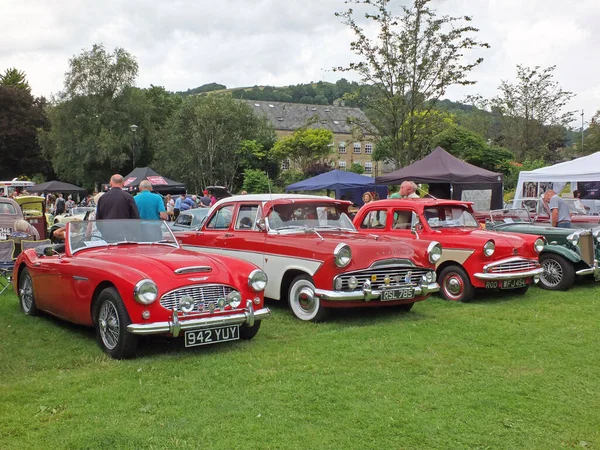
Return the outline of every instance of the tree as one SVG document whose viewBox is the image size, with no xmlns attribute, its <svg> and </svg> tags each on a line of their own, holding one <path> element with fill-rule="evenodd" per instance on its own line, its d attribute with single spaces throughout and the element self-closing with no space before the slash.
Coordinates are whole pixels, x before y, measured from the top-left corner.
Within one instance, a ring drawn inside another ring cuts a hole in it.
<svg viewBox="0 0 600 450">
<path fill-rule="evenodd" d="M 69 60 L 69 69 L 65 75 L 64 90 L 61 94 L 61 98 L 68 99 L 78 96 L 94 96 L 105 100 L 114 98 L 126 88 L 132 86 L 138 74 L 138 64 L 134 57 L 123 48 L 116 48 L 112 54 L 106 52 L 103 44 L 94 44 L 90 51 L 85 51 Z"/>
<path fill-rule="evenodd" d="M 20 71 L 15 68 L 7 69 L 6 70 L 3 75 L 0 75 L 0 85 L 7 87 L 12 87 L 25 90 L 30 92 L 30 87 L 26 79 L 26 74 L 22 71 Z"/>
<path fill-rule="evenodd" d="M 55 172 L 64 180 L 90 187 L 99 182 L 106 182 L 114 172 L 128 173 L 133 167 L 133 158 L 138 166 L 148 165 L 153 161 L 156 144 L 169 117 L 179 106 L 181 98 L 167 92 L 161 87 L 152 86 L 148 89 L 139 89 L 132 86 L 137 70 L 135 59 L 123 49 L 116 49 L 113 54 L 108 54 L 102 46 L 96 45 L 92 49 L 72 58 L 65 80 L 65 89 L 47 112 L 52 125 L 50 131 L 40 134 L 40 142 L 46 153 L 51 158 Z M 133 123 L 138 126 L 135 149 L 133 145 L 133 137 L 130 127 Z"/>
<path fill-rule="evenodd" d="M 305 172 L 311 164 L 319 162 L 329 163 L 328 158 L 332 154 L 333 140 L 333 133 L 329 130 L 322 128 L 308 128 L 307 126 L 297 129 L 291 136 L 285 137 L 277 141 L 273 147 L 272 154 L 276 160 L 281 161 L 285 159 L 289 159 L 293 166 L 298 168 L 300 171 Z"/>
<path fill-rule="evenodd" d="M 241 161 L 247 157 L 248 148 L 256 150 L 260 148 L 248 142 L 253 140 L 262 146 L 264 141 L 273 140 L 272 131 L 265 118 L 258 117 L 248 104 L 223 95 L 211 95 L 207 96 L 190 96 L 185 98 L 181 106 L 173 115 L 165 128 L 155 160 L 155 165 L 163 170 L 166 175 L 186 183 L 188 189 L 198 192 L 208 185 L 225 185 L 234 191 L 239 185 L 237 179 L 242 170 Z"/>
<path fill-rule="evenodd" d="M 44 112 L 46 102 L 44 98 L 34 98 L 28 88 L 0 85 L 0 179 L 11 179 L 20 174 L 31 174 L 42 171 L 46 176 L 52 172 L 51 166 L 42 153 L 37 138 L 38 129 L 47 129 L 49 125 L 48 120 Z"/>
<path fill-rule="evenodd" d="M 356 173 L 361 175 L 364 174 L 364 168 L 360 163 L 354 162 L 353 162 L 351 166 L 348 170 L 350 172 Z"/>
<path fill-rule="evenodd" d="M 242 188 L 249 193 L 269 193 L 271 190 L 271 183 L 268 176 L 264 171 L 256 169 L 245 169 L 244 172 L 244 180 Z"/>
<path fill-rule="evenodd" d="M 575 116 L 573 111 L 563 112 L 564 107 L 574 97 L 573 93 L 563 90 L 554 79 L 555 66 L 542 69 L 538 66 L 530 68 L 517 64 L 517 80 L 515 84 L 503 80 L 499 88 L 500 94 L 489 102 L 490 106 L 500 112 L 502 119 L 503 141 L 500 143 L 513 150 L 519 160 L 542 158 L 550 162 L 556 158 L 553 154 L 557 148 L 565 145 L 566 136 L 565 129 Z"/>
<path fill-rule="evenodd" d="M 474 84 L 467 77 L 471 71 L 482 62 L 482 57 L 468 63 L 465 58 L 465 51 L 489 46 L 470 37 L 479 30 L 467 24 L 472 20 L 469 16 L 460 17 L 436 16 L 436 12 L 428 7 L 431 0 L 415 0 L 411 7 L 402 7 L 402 15 L 396 16 L 388 8 L 389 0 L 347 0 L 346 2 L 375 12 L 366 12 L 365 17 L 375 23 L 379 31 L 377 40 L 370 39 L 355 17 L 358 13 L 351 8 L 344 12 L 335 14 L 354 32 L 356 38 L 351 44 L 351 49 L 361 60 L 333 70 L 357 72 L 366 86 L 362 95 L 370 120 L 374 127 L 373 133 L 387 140 L 386 152 L 379 155 L 379 159 L 392 160 L 398 167 L 408 164 L 422 156 L 418 144 L 421 132 L 427 132 L 427 120 L 437 101 L 446 91 L 449 86 Z"/>
</svg>

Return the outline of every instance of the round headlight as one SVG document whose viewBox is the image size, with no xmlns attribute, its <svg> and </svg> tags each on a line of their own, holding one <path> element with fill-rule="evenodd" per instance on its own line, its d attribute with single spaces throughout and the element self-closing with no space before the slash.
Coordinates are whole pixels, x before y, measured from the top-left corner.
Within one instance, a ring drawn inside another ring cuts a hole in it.
<svg viewBox="0 0 600 450">
<path fill-rule="evenodd" d="M 157 299 L 158 295 L 158 289 L 156 285 L 152 280 L 148 279 L 144 279 L 137 283 L 134 288 L 134 296 L 135 300 L 142 304 L 147 305 L 153 303 Z"/>
<path fill-rule="evenodd" d="M 432 241 L 429 245 L 427 250 L 429 261 L 434 264 L 435 264 L 441 259 L 442 255 L 442 249 L 441 245 L 437 242 L 436 241 Z"/>
<path fill-rule="evenodd" d="M 249 274 L 248 279 L 248 286 L 252 288 L 255 292 L 259 292 L 264 291 L 267 284 L 268 279 L 266 273 L 260 269 L 255 269 Z"/>
<path fill-rule="evenodd" d="M 237 291 L 233 290 L 235 291 L 231 291 L 227 296 L 226 301 L 230 304 L 232 308 L 236 308 L 241 304 L 242 298 L 241 294 Z"/>
<path fill-rule="evenodd" d="M 567 241 L 573 245 L 576 246 L 578 245 L 579 238 L 579 234 L 577 233 L 573 233 L 567 236 Z"/>
<path fill-rule="evenodd" d="M 358 286 L 358 281 L 356 277 L 355 276 L 351 276 L 348 281 L 348 284 L 349 288 L 353 290 L 354 289 Z"/>
<path fill-rule="evenodd" d="M 495 244 L 493 240 L 490 240 L 485 243 L 483 247 L 483 251 L 485 256 L 489 257 L 493 255 L 495 250 Z"/>
<path fill-rule="evenodd" d="M 341 243 L 336 246 L 334 253 L 335 262 L 336 266 L 340 268 L 344 268 L 350 264 L 352 257 L 352 253 L 350 248 L 347 244 Z"/>
<path fill-rule="evenodd" d="M 541 238 L 538 238 L 534 243 L 534 248 L 537 253 L 541 253 L 545 245 L 545 241 Z"/>
</svg>

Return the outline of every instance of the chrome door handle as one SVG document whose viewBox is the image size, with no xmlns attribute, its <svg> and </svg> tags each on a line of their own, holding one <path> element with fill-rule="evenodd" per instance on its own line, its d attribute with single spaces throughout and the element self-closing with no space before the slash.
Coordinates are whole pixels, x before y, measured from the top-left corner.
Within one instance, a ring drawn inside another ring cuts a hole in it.
<svg viewBox="0 0 600 450">
<path fill-rule="evenodd" d="M 235 235 L 232 233 L 225 233 L 224 237 L 232 237 Z"/>
</svg>

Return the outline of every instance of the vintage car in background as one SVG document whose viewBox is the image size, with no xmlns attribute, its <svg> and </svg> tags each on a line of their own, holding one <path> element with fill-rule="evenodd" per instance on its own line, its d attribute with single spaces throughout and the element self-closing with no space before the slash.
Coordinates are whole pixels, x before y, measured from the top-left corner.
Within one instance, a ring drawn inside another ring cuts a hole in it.
<svg viewBox="0 0 600 450">
<path fill-rule="evenodd" d="M 590 215 L 581 202 L 573 198 L 562 198 L 569 207 L 571 215 L 571 223 L 573 228 L 583 228 L 587 229 L 600 226 L 600 216 L 596 215 Z M 527 198 L 519 201 L 518 209 L 526 209 L 530 214 L 531 221 L 536 224 L 547 225 L 551 223 L 550 218 L 550 213 L 548 205 L 540 198 Z M 489 211 L 478 211 L 476 215 L 478 220 L 486 221 L 489 217 Z"/>
<path fill-rule="evenodd" d="M 0 197 L 0 240 L 6 240 L 14 230 L 15 221 L 23 218 L 23 214 L 19 205 L 12 199 L 4 197 Z"/>
<path fill-rule="evenodd" d="M 599 266 L 600 254 L 600 230 L 570 229 L 540 226 L 533 223 L 527 210 L 522 209 L 491 210 L 485 223 L 486 229 L 510 233 L 541 235 L 545 238 L 546 244 L 539 257 L 544 273 L 540 275 L 539 286 L 551 290 L 566 290 L 572 286 L 577 276 L 593 275 L 596 281 L 600 281 L 600 270 Z"/>
<path fill-rule="evenodd" d="M 202 224 L 208 213 L 209 208 L 203 207 L 196 208 L 182 211 L 174 222 L 169 222 L 168 224 L 172 231 L 181 231 L 198 230 Z"/>
<path fill-rule="evenodd" d="M 437 274 L 441 295 L 448 300 L 468 302 L 474 296 L 475 288 L 501 289 L 523 294 L 543 271 L 538 261 L 538 256 L 544 246 L 544 241 L 540 236 L 514 235 L 487 231 L 482 229 L 473 215 L 471 203 L 451 200 L 431 199 L 389 199 L 369 203 L 361 208 L 354 219 L 354 223 L 359 232 L 372 235 L 395 236 L 412 239 L 415 243 L 422 239 L 434 240 L 441 243 L 443 249 L 442 256 L 437 262 Z"/>
<path fill-rule="evenodd" d="M 46 201 L 44 197 L 40 196 L 26 195 L 28 196 L 18 196 L 14 199 L 22 210 L 23 218 L 37 230 L 41 239 L 45 239 L 47 235 L 48 226 L 46 210 Z"/>
<path fill-rule="evenodd" d="M 258 331 L 262 320 L 271 314 L 263 305 L 263 293 L 267 280 L 265 273 L 252 264 L 231 258 L 186 251 L 182 249 L 164 222 L 135 220 L 108 220 L 104 221 L 76 221 L 67 223 L 65 243 L 44 246 L 24 251 L 16 260 L 14 272 L 14 285 L 19 297 L 21 309 L 26 315 L 34 315 L 43 311 L 70 322 L 95 327 L 99 345 L 114 359 L 134 356 L 140 336 L 156 334 L 177 337 L 183 333 L 185 347 L 190 347 L 240 339 L 252 339 Z"/>
<path fill-rule="evenodd" d="M 265 293 L 268 298 L 287 301 L 294 315 L 300 320 L 319 321 L 324 319 L 329 308 L 390 306 L 397 305 L 408 312 L 416 301 L 424 300 L 430 293 L 440 290 L 435 280 L 435 263 L 442 253 L 439 243 L 424 240 L 410 245 L 405 241 L 358 234 L 346 213 L 351 202 L 316 196 L 286 194 L 268 195 L 241 195 L 222 199 L 211 208 L 200 230 L 174 233 L 184 248 L 238 257 L 254 263 L 267 273 L 269 280 Z"/>
<path fill-rule="evenodd" d="M 53 220 L 53 224 L 62 223 L 67 223 L 73 221 L 89 220 L 91 213 L 95 211 L 95 207 L 86 207 L 78 206 L 68 210 L 66 213 L 54 216 Z"/>
</svg>

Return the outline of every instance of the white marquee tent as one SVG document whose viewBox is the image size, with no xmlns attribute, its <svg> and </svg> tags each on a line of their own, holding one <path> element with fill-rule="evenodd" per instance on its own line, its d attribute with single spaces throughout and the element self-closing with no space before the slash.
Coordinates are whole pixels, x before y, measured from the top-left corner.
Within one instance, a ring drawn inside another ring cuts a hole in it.
<svg viewBox="0 0 600 450">
<path fill-rule="evenodd" d="M 578 182 L 593 182 L 600 183 L 600 151 L 596 153 L 573 160 L 538 169 L 531 171 L 524 171 L 520 172 L 513 206 L 517 208 L 523 199 L 532 198 L 537 198 L 547 190 L 551 188 L 556 192 L 560 193 L 564 188 L 567 183 L 571 183 L 571 190 L 575 190 Z"/>
</svg>

